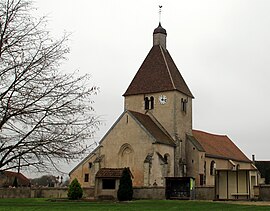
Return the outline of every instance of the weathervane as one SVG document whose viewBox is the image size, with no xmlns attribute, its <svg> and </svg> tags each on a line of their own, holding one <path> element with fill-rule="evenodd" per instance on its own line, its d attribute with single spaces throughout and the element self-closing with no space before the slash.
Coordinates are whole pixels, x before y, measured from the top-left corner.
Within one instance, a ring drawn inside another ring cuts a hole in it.
<svg viewBox="0 0 270 211">
<path fill-rule="evenodd" d="M 162 9 L 161 11 L 162 5 L 159 5 L 159 23 L 161 23 L 161 15 Z"/>
</svg>

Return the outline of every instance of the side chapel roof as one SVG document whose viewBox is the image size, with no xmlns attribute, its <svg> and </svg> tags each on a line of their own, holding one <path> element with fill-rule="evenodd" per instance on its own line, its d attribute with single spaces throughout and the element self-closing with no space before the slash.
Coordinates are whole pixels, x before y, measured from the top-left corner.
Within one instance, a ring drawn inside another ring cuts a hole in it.
<svg viewBox="0 0 270 211">
<path fill-rule="evenodd" d="M 124 168 L 101 168 L 96 174 L 96 178 L 121 178 Z M 133 178 L 132 172 L 131 174 L 129 167 L 128 169 L 128 173 L 129 172 L 132 178 Z"/>
<path fill-rule="evenodd" d="M 192 131 L 194 139 L 191 142 L 198 141 L 197 145 L 201 147 L 199 151 L 204 150 L 206 154 L 206 156 L 219 158 L 236 160 L 237 161 L 247 162 L 251 162 L 241 150 L 234 144 L 232 140 L 231 140 L 225 135 L 220 135 L 212 134 L 202 131 L 196 130 Z"/>
</svg>

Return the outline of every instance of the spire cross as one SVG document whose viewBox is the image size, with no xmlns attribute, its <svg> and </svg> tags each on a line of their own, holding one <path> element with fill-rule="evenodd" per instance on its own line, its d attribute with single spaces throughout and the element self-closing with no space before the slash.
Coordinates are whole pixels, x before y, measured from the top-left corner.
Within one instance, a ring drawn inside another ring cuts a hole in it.
<svg viewBox="0 0 270 211">
<path fill-rule="evenodd" d="M 162 9 L 161 11 L 162 5 L 159 5 L 159 23 L 161 23 L 161 15 Z"/>
</svg>

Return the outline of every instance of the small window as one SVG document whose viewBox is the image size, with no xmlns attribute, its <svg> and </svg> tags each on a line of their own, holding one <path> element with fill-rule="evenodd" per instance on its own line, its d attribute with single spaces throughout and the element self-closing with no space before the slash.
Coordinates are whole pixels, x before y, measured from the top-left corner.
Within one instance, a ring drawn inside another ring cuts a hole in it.
<svg viewBox="0 0 270 211">
<path fill-rule="evenodd" d="M 89 174 L 85 174 L 84 181 L 85 182 L 89 182 Z"/>
<path fill-rule="evenodd" d="M 146 97 L 144 98 L 145 110 L 154 109 L 154 98 L 152 95 L 149 100 L 149 97 Z"/>
<path fill-rule="evenodd" d="M 115 189 L 115 181 L 116 183 L 115 179 L 103 179 L 102 182 L 102 189 Z"/>
<path fill-rule="evenodd" d="M 154 109 L 154 97 L 152 95 L 150 98 L 150 109 Z"/>
<path fill-rule="evenodd" d="M 187 110 L 187 104 L 188 100 L 187 99 L 183 99 L 182 97 L 181 102 L 181 109 L 185 114 Z"/>
<path fill-rule="evenodd" d="M 210 175 L 213 175 L 211 176 L 215 175 L 216 164 L 215 161 L 212 160 L 210 164 Z"/>
<path fill-rule="evenodd" d="M 92 162 L 89 162 L 89 169 L 91 169 L 93 165 Z"/>
<path fill-rule="evenodd" d="M 150 98 L 146 97 L 144 99 L 145 106 L 145 110 L 148 110 L 149 108 L 149 99 Z"/>
</svg>

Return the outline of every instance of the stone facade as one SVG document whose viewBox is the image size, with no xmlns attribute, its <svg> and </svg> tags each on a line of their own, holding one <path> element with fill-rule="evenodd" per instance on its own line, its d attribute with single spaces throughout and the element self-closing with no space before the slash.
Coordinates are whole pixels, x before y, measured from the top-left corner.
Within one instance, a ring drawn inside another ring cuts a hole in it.
<svg viewBox="0 0 270 211">
<path fill-rule="evenodd" d="M 77 178 L 83 187 L 93 186 L 94 184 L 95 175 L 100 168 L 114 168 L 129 167 L 134 177 L 133 184 L 135 186 L 151 186 L 153 185 L 164 186 L 164 176 L 174 176 L 174 147 L 167 145 L 157 143 L 153 144 L 153 138 L 144 130 L 140 126 L 129 112 L 125 112 L 107 134 L 100 143 L 99 148 L 94 151 L 83 163 L 70 174 L 71 181 L 75 178 Z M 85 181 L 85 175 L 89 174 L 89 179 Z M 166 155 L 166 161 L 163 160 Z"/>
</svg>

